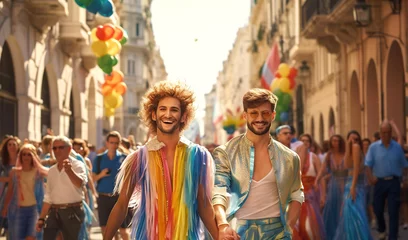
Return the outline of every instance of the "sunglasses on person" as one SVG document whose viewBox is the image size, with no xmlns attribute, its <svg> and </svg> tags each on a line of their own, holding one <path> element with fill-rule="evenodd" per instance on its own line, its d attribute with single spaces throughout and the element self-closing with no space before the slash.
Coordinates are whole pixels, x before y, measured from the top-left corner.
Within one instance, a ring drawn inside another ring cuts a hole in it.
<svg viewBox="0 0 408 240">
<path fill-rule="evenodd" d="M 255 119 L 258 118 L 259 115 L 261 115 L 263 119 L 266 119 L 271 117 L 272 113 L 271 111 L 264 111 L 260 112 L 256 111 L 251 111 L 250 110 L 249 115 L 252 116 L 250 117 Z"/>
<path fill-rule="evenodd" d="M 55 146 L 51 148 L 55 151 L 58 149 L 61 150 L 66 149 L 64 148 L 68 146 Z"/>
</svg>

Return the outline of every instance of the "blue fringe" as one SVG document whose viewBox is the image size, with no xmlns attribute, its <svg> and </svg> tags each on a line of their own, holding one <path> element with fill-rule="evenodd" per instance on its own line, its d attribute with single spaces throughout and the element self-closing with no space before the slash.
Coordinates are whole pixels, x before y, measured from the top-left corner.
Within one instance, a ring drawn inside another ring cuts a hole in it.
<svg viewBox="0 0 408 240">
<path fill-rule="evenodd" d="M 143 188 L 141 191 L 141 199 L 139 205 L 135 207 L 138 208 L 135 212 L 134 217 L 133 215 L 131 227 L 132 228 L 131 235 L 131 239 L 144 240 L 148 240 L 147 235 L 146 212 L 146 193 Z M 142 161 L 146 158 L 145 154 L 147 154 L 147 151 L 146 146 L 142 146 L 144 147 L 139 151 L 138 161 Z M 141 178 L 139 183 L 142 188 L 145 187 L 146 183 L 146 179 L 145 174 L 141 174 Z M 144 164 L 140 164 L 140 169 L 136 170 L 140 172 L 138 173 L 143 173 L 145 170 L 143 165 L 146 165 Z M 136 179 L 132 179 L 132 181 L 134 180 Z"/>
</svg>

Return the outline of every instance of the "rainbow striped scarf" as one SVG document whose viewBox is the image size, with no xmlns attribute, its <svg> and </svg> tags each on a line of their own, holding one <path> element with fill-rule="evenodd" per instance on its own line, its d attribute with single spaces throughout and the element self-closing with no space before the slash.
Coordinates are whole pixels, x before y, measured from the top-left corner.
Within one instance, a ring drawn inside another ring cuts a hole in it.
<svg viewBox="0 0 408 240">
<path fill-rule="evenodd" d="M 198 188 L 201 184 L 204 188 L 205 198 L 211 199 L 212 189 L 214 184 L 213 177 L 214 172 L 213 167 L 213 161 L 211 156 L 205 148 L 191 142 L 182 136 L 176 148 L 173 166 L 173 172 L 170 174 L 165 156 L 165 145 L 154 138 L 143 147 L 127 158 L 123 164 L 117 178 L 116 188 L 119 193 L 124 181 L 130 179 L 131 183 L 137 187 L 133 191 L 131 205 L 136 206 L 136 212 L 132 221 L 132 234 L 131 238 L 139 240 L 148 239 L 156 240 L 179 239 L 199 239 L 200 222 L 197 208 L 198 204 L 197 200 Z"/>
</svg>

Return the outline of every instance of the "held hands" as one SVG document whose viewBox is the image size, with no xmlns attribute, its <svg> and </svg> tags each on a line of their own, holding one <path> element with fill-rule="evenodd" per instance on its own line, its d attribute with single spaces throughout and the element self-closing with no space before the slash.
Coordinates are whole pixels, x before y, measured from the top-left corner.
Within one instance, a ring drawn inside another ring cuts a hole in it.
<svg viewBox="0 0 408 240">
<path fill-rule="evenodd" d="M 44 226 L 44 220 L 42 219 L 38 219 L 36 226 L 36 230 L 37 232 L 41 232 L 41 231 Z"/>
<path fill-rule="evenodd" d="M 218 240 L 239 240 L 240 238 L 240 236 L 228 225 L 230 224 L 224 224 L 219 226 L 219 233 Z"/>
</svg>

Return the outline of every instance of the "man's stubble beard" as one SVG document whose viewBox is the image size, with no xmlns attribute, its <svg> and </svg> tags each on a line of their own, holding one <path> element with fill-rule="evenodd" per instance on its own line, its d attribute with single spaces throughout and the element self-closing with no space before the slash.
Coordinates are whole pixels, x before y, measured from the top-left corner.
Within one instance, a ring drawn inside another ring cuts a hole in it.
<svg viewBox="0 0 408 240">
<path fill-rule="evenodd" d="M 260 132 L 255 130 L 255 129 L 248 121 L 247 124 L 247 128 L 256 135 L 260 136 L 263 135 L 267 134 L 268 132 L 268 135 L 271 127 L 271 123 L 270 123 L 266 126 L 265 130 L 264 130 Z"/>
</svg>

